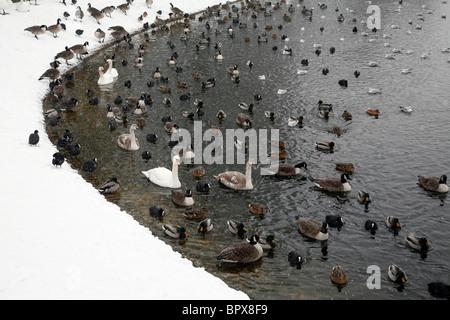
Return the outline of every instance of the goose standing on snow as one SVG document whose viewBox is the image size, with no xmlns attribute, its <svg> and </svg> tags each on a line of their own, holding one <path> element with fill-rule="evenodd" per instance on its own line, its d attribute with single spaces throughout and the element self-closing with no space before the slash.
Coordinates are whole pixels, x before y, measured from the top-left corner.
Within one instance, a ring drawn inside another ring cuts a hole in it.
<svg viewBox="0 0 450 320">
<path fill-rule="evenodd" d="M 127 150 L 134 151 L 139 149 L 140 145 L 138 140 L 135 136 L 135 132 L 138 127 L 137 124 L 133 124 L 130 128 L 130 132 L 126 134 L 123 134 L 119 136 L 117 142 L 119 147 L 125 150 Z"/>
<path fill-rule="evenodd" d="M 47 26 L 45 25 L 33 25 L 35 26 L 28 27 L 23 30 L 32 33 L 35 37 L 37 39 L 39 39 L 38 36 L 44 34 L 47 30 Z"/>
<path fill-rule="evenodd" d="M 255 163 L 254 160 L 247 160 L 246 170 L 245 174 L 237 171 L 228 171 L 221 173 L 218 175 L 214 176 L 214 178 L 227 187 L 236 190 L 249 190 L 253 189 L 253 186 L 251 176 L 252 165 Z"/>
<path fill-rule="evenodd" d="M 440 178 L 436 177 L 424 176 L 420 176 L 418 177 L 419 183 L 424 189 L 431 191 L 442 193 L 448 192 L 449 188 L 447 184 L 447 176 L 443 174 Z"/>
<path fill-rule="evenodd" d="M 149 180 L 155 184 L 162 187 L 173 188 L 180 188 L 181 186 L 178 175 L 178 167 L 180 164 L 180 157 L 176 154 L 172 159 L 172 171 L 166 168 L 162 167 L 154 168 L 147 171 L 141 171 L 147 178 Z"/>
<path fill-rule="evenodd" d="M 260 259 L 263 254 L 263 250 L 261 246 L 258 241 L 260 236 L 254 235 L 248 239 L 250 241 L 244 241 L 236 243 L 225 249 L 220 253 L 217 259 L 222 261 L 236 263 L 251 263 L 256 261 Z"/>
</svg>

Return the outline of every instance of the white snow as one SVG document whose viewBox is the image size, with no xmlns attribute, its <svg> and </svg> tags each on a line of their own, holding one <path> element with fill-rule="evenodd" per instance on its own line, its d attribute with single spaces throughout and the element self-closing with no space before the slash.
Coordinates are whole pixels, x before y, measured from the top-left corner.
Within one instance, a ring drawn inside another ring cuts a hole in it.
<svg viewBox="0 0 450 320">
<path fill-rule="evenodd" d="M 151 9 L 146 8 L 145 0 L 135 0 L 127 15 L 115 10 L 111 18 L 105 17 L 99 26 L 86 10 L 89 0 L 78 0 L 78 4 L 86 13 L 82 22 L 74 21 L 75 6 L 71 5 L 71 0 L 66 0 L 67 7 L 59 0 L 37 0 L 38 6 L 31 5 L 29 12 L 22 13 L 16 10 L 17 4 L 6 10 L 7 16 L 0 15 L 0 35 L 2 46 L 0 53 L 0 107 L 2 118 L 0 129 L 1 158 L 0 163 L 0 299 L 177 299 L 249 299 L 247 295 L 229 287 L 220 279 L 197 267 L 159 239 L 120 208 L 109 202 L 65 162 L 61 168 L 56 168 L 51 164 L 52 156 L 57 150 L 46 135 L 41 100 L 48 91 L 48 81 L 37 81 L 57 53 L 70 46 L 88 41 L 92 52 L 101 47 L 93 33 L 100 26 L 105 32 L 109 26 L 121 24 L 129 31 L 141 29 L 143 22 L 153 22 L 157 10 L 163 10 L 163 18 L 167 17 L 170 9 L 169 1 L 155 0 Z M 37 39 L 23 29 L 33 25 L 54 24 L 59 16 L 68 27 L 55 38 L 48 32 Z M 171 0 L 174 5 L 191 13 L 216 4 L 218 0 L 203 0 L 191 1 Z M 90 0 L 94 7 L 101 8 L 108 5 L 120 5 L 124 0 Z M 28 136 L 36 129 L 40 132 L 40 141 L 37 147 L 28 146 Z M 150 14 L 142 23 L 136 20 L 145 10 Z M 85 29 L 82 38 L 74 35 L 77 28 Z M 71 15 L 67 21 L 63 17 L 64 10 Z M 107 31 L 106 43 L 113 40 Z M 67 67 L 63 61 L 62 72 Z"/>
</svg>

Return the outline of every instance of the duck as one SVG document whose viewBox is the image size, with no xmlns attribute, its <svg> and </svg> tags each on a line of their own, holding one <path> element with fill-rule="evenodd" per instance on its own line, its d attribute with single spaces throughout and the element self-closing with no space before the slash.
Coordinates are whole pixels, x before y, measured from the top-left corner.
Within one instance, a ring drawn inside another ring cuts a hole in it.
<svg viewBox="0 0 450 320">
<path fill-rule="evenodd" d="M 269 174 L 274 175 L 281 177 L 290 177 L 300 175 L 301 171 L 301 168 L 307 169 L 307 163 L 305 162 L 301 162 L 296 164 L 295 165 L 286 163 L 278 163 L 268 168 L 267 171 Z"/>
<path fill-rule="evenodd" d="M 31 26 L 24 29 L 24 31 L 27 31 L 34 35 L 35 38 L 39 40 L 38 35 L 40 35 L 44 34 L 47 30 L 47 26 L 45 25 L 33 25 L 35 26 Z"/>
<path fill-rule="evenodd" d="M 217 118 L 220 120 L 222 120 L 226 118 L 226 115 L 224 111 L 223 110 L 219 110 L 216 115 L 216 119 Z"/>
<path fill-rule="evenodd" d="M 343 218 L 339 215 L 326 215 L 325 220 L 327 223 L 329 227 L 333 227 L 338 229 L 339 230 L 341 229 L 344 224 L 344 222 Z"/>
<path fill-rule="evenodd" d="M 203 220 L 205 219 L 207 215 L 207 211 L 206 208 L 199 208 L 201 209 L 196 209 L 188 210 L 183 213 L 183 217 L 186 219 L 191 220 Z"/>
<path fill-rule="evenodd" d="M 352 120 L 352 114 L 346 110 L 345 109 L 342 115 L 342 119 L 343 118 L 347 121 Z"/>
<path fill-rule="evenodd" d="M 186 191 L 179 189 L 175 190 L 172 190 L 172 200 L 176 205 L 180 206 L 189 207 L 193 206 L 195 202 L 193 198 L 192 197 L 192 191 L 188 188 Z"/>
<path fill-rule="evenodd" d="M 109 194 L 113 193 L 119 189 L 120 187 L 120 181 L 116 178 L 118 177 L 112 177 L 111 179 L 103 183 L 98 189 L 98 191 L 102 194 Z"/>
<path fill-rule="evenodd" d="M 238 105 L 242 110 L 246 110 L 250 112 L 251 114 L 253 111 L 254 105 L 255 104 L 251 103 L 250 104 L 243 102 L 239 103 Z"/>
<path fill-rule="evenodd" d="M 240 70 L 239 70 L 237 65 L 235 65 L 232 67 L 227 68 L 228 73 L 232 74 L 233 75 L 238 75 L 240 74 Z"/>
<path fill-rule="evenodd" d="M 442 298 L 449 299 L 450 297 L 450 286 L 445 283 L 437 281 L 435 281 L 427 284 L 428 292 L 433 296 L 437 298 Z"/>
<path fill-rule="evenodd" d="M 380 113 L 379 109 L 373 108 L 369 108 L 365 110 L 367 111 L 366 112 L 368 115 L 377 117 L 381 114 Z"/>
<path fill-rule="evenodd" d="M 365 205 L 365 208 L 367 211 L 369 203 L 373 202 L 372 201 L 372 199 L 369 193 L 363 190 L 359 190 L 357 196 L 357 198 L 360 203 Z"/>
<path fill-rule="evenodd" d="M 334 267 L 333 268 L 330 277 L 331 280 L 334 284 L 342 286 L 346 285 L 348 281 L 348 276 L 346 272 L 338 265 Z"/>
<path fill-rule="evenodd" d="M 97 80 L 98 85 L 106 85 L 110 84 L 114 82 L 114 78 L 110 75 L 106 75 L 103 67 L 100 67 L 98 68 L 99 72 L 99 77 L 98 82 Z"/>
<path fill-rule="evenodd" d="M 431 245 L 425 237 L 419 237 L 411 235 L 404 237 L 405 243 L 406 245 L 411 248 L 420 252 L 420 253 L 424 253 L 428 252 L 428 251 L 431 246 Z"/>
<path fill-rule="evenodd" d="M 389 279 L 395 283 L 402 284 L 402 285 L 407 281 L 407 277 L 405 273 L 401 268 L 394 264 L 390 264 L 388 268 L 388 275 Z"/>
<path fill-rule="evenodd" d="M 172 91 L 170 87 L 164 86 L 162 85 L 158 87 L 158 90 L 162 93 L 171 93 Z"/>
<path fill-rule="evenodd" d="M 334 163 L 335 167 L 337 170 L 349 173 L 353 173 L 355 169 L 353 163 Z"/>
<path fill-rule="evenodd" d="M 334 106 L 330 103 L 325 103 L 321 100 L 320 99 L 317 103 L 318 109 L 321 110 L 330 112 L 332 110 L 332 106 Z"/>
<path fill-rule="evenodd" d="M 266 209 L 261 205 L 256 203 L 250 203 L 249 205 L 249 209 L 251 213 L 259 215 L 264 215 L 266 213 Z"/>
<path fill-rule="evenodd" d="M 239 113 L 236 117 L 236 123 L 239 125 L 246 127 L 252 127 L 252 122 L 251 118 L 247 115 L 242 113 Z"/>
<path fill-rule="evenodd" d="M 402 228 L 401 224 L 398 218 L 397 218 L 393 216 L 388 216 L 385 221 L 386 225 L 389 229 L 393 230 L 395 235 L 397 235 L 399 230 Z"/>
<path fill-rule="evenodd" d="M 265 117 L 271 120 L 273 120 L 277 117 L 276 116 L 274 112 L 266 111 L 265 112 Z"/>
<path fill-rule="evenodd" d="M 370 231 L 373 236 L 378 228 L 378 226 L 376 222 L 369 219 L 365 221 L 365 230 Z"/>
<path fill-rule="evenodd" d="M 253 189 L 253 186 L 251 176 L 252 165 L 255 164 L 255 160 L 249 159 L 246 165 L 246 170 L 245 174 L 237 171 L 227 171 L 213 177 L 225 186 L 232 189 L 237 190 L 249 190 Z"/>
<path fill-rule="evenodd" d="M 314 182 L 316 186 L 324 190 L 331 192 L 347 192 L 351 191 L 351 187 L 349 183 L 348 184 L 348 180 L 351 180 L 350 176 L 346 173 L 343 173 L 340 178 L 341 179 L 335 178 L 314 179 Z"/>
<path fill-rule="evenodd" d="M 114 63 L 112 59 L 107 59 L 108 70 L 107 71 L 105 74 L 106 75 L 114 77 L 112 78 L 117 78 L 118 76 L 118 72 L 116 68 L 114 67 Z"/>
<path fill-rule="evenodd" d="M 369 88 L 368 93 L 371 94 L 377 94 L 381 93 L 381 90 L 383 89 L 375 88 Z"/>
<path fill-rule="evenodd" d="M 165 212 L 163 208 L 159 206 L 153 206 L 149 208 L 149 212 L 150 216 L 154 217 L 155 218 L 161 218 L 165 216 Z"/>
<path fill-rule="evenodd" d="M 226 248 L 217 256 L 217 260 L 234 263 L 241 263 L 243 264 L 255 262 L 261 258 L 263 254 L 263 250 L 261 246 L 258 241 L 260 237 L 257 235 L 251 236 L 249 241 L 244 241 L 236 243 Z"/>
<path fill-rule="evenodd" d="M 183 240 L 186 238 L 187 234 L 186 230 L 184 227 L 176 225 L 167 224 L 163 224 L 162 227 L 163 231 L 164 229 L 164 234 L 172 238 L 176 239 Z"/>
<path fill-rule="evenodd" d="M 118 137 L 117 142 L 118 146 L 123 149 L 125 150 L 134 151 L 139 149 L 140 145 L 138 140 L 135 136 L 135 132 L 138 128 L 137 124 L 132 124 L 130 128 L 130 129 L 129 133 L 123 134 Z"/>
<path fill-rule="evenodd" d="M 288 125 L 289 127 L 293 127 L 297 125 L 298 123 L 301 126 L 303 124 L 304 120 L 303 116 L 297 116 L 299 117 L 294 116 L 290 116 L 288 119 Z"/>
<path fill-rule="evenodd" d="M 300 267 L 303 263 L 305 260 L 305 259 L 302 255 L 297 252 L 293 251 L 290 251 L 288 254 L 288 261 L 294 265 L 295 265 L 298 267 Z"/>
<path fill-rule="evenodd" d="M 306 217 L 302 217 L 296 216 L 297 224 L 298 222 L 299 231 L 305 236 L 309 238 L 317 240 L 322 241 L 328 240 L 329 236 L 328 229 L 328 225 L 325 221 L 323 222 L 310 218 Z"/>
<path fill-rule="evenodd" d="M 330 117 L 330 112 L 328 111 L 320 110 L 318 114 L 318 118 L 319 116 L 320 118 L 328 120 Z"/>
<path fill-rule="evenodd" d="M 411 106 L 399 106 L 400 110 L 404 113 L 412 113 L 413 110 Z"/>
<path fill-rule="evenodd" d="M 198 232 L 204 234 L 213 230 L 215 230 L 211 219 L 210 218 L 206 218 L 199 223 L 197 227 Z"/>
<path fill-rule="evenodd" d="M 203 177 L 205 174 L 206 173 L 205 170 L 203 166 L 198 166 L 200 167 L 196 167 L 193 171 L 193 176 L 198 179 L 199 178 Z"/>
<path fill-rule="evenodd" d="M 258 241 L 258 242 L 263 250 L 273 250 L 276 246 L 275 240 L 278 240 L 273 236 L 275 235 L 267 235 L 266 237 L 262 238 L 260 237 Z M 247 241 L 250 241 L 250 238 L 247 238 Z"/>
<path fill-rule="evenodd" d="M 440 193 L 445 193 L 449 191 L 449 188 L 447 184 L 447 176 L 442 174 L 440 178 L 436 177 L 428 176 L 419 175 L 421 176 L 418 176 L 419 185 L 423 187 L 424 189 Z"/>
<path fill-rule="evenodd" d="M 178 175 L 178 167 L 180 164 L 180 157 L 176 154 L 172 159 L 172 171 L 166 168 L 162 167 L 154 168 L 147 171 L 141 171 L 147 179 L 158 186 L 170 188 L 180 188 L 181 186 Z"/>
<path fill-rule="evenodd" d="M 324 150 L 328 151 L 333 152 L 336 147 L 335 143 L 334 142 L 330 142 L 318 141 L 320 142 L 315 142 L 315 144 L 316 148 L 320 150 Z"/>
<path fill-rule="evenodd" d="M 247 232 L 247 230 L 242 222 L 239 222 L 235 220 L 232 219 L 227 221 L 228 229 L 231 233 L 239 235 L 241 235 Z"/>
</svg>

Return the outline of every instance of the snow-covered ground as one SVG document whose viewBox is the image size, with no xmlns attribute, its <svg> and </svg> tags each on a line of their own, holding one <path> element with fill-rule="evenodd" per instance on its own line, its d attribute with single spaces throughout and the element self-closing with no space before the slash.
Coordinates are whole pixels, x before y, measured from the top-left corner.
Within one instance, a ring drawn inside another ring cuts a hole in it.
<svg viewBox="0 0 450 320">
<path fill-rule="evenodd" d="M 109 5 L 117 6 L 126 0 L 78 0 L 77 4 L 84 10 L 85 16 L 82 22 L 74 21 L 76 7 L 66 0 L 67 6 L 60 0 L 37 0 L 38 6 L 31 5 L 26 13 L 17 11 L 17 3 L 6 9 L 7 15 L 0 15 L 0 37 L 2 45 L 0 52 L 0 108 L 3 119 L 0 129 L 1 158 L 0 165 L 0 299 L 245 299 L 249 299 L 246 294 L 230 288 L 221 280 L 183 258 L 117 206 L 109 202 L 90 184 L 66 163 L 60 169 L 52 166 L 52 156 L 57 150 L 47 137 L 41 101 L 48 89 L 48 81 L 37 81 L 57 53 L 70 46 L 88 41 L 92 52 L 101 48 L 94 35 L 94 31 L 100 26 L 105 32 L 110 25 L 121 25 L 130 31 L 141 29 L 144 22 L 152 23 L 158 10 L 163 10 L 162 18 L 168 17 L 171 2 L 164 0 L 155 0 L 151 8 L 147 8 L 144 0 L 135 0 L 127 15 L 116 10 L 112 15 L 101 20 L 101 26 L 87 13 L 88 2 L 99 9 Z M 56 24 L 57 18 L 61 18 L 66 27 L 55 39 L 49 31 L 37 38 L 23 29 L 33 25 Z M 190 1 L 172 0 L 173 5 L 187 12 L 195 12 L 216 4 L 218 0 L 204 0 Z M 40 141 L 37 147 L 28 146 L 28 135 L 37 129 L 40 134 Z M 149 14 L 141 23 L 137 19 L 145 10 Z M 84 29 L 82 37 L 75 36 L 75 29 Z M 71 15 L 66 21 L 63 16 L 65 10 Z M 108 31 L 105 43 L 113 40 Z M 62 70 L 67 67 L 63 61 Z"/>
</svg>

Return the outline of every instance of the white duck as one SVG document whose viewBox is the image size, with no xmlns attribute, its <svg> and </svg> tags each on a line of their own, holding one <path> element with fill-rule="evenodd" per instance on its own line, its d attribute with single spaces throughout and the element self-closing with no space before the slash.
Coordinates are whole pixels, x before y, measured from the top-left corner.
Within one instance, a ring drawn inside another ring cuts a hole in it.
<svg viewBox="0 0 450 320">
<path fill-rule="evenodd" d="M 246 173 L 244 174 L 240 172 L 236 171 L 227 171 L 213 177 L 227 187 L 232 189 L 239 190 L 249 190 L 253 189 L 251 174 L 252 165 L 255 163 L 254 160 L 249 159 L 247 163 L 246 168 Z"/>
<path fill-rule="evenodd" d="M 98 85 L 106 85 L 111 84 L 114 80 L 112 76 L 111 75 L 107 75 L 104 71 L 104 69 L 103 67 L 99 67 L 99 74 Z"/>
<path fill-rule="evenodd" d="M 141 171 L 147 178 L 149 180 L 155 184 L 162 187 L 173 188 L 180 188 L 181 184 L 178 177 L 178 167 L 180 164 L 180 157 L 176 154 L 172 159 L 172 171 L 166 168 L 162 167 L 154 168 L 147 171 Z"/>
<path fill-rule="evenodd" d="M 119 147 L 126 150 L 134 151 L 139 149 L 140 145 L 138 140 L 135 136 L 135 131 L 138 127 L 137 124 L 133 124 L 130 128 L 130 132 L 126 134 L 123 134 L 119 136 L 117 142 Z"/>
<path fill-rule="evenodd" d="M 113 60 L 111 59 L 107 59 L 108 69 L 105 75 L 109 75 L 113 77 L 114 78 L 118 77 L 118 72 L 116 68 L 114 68 Z"/>
</svg>

